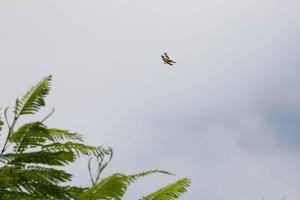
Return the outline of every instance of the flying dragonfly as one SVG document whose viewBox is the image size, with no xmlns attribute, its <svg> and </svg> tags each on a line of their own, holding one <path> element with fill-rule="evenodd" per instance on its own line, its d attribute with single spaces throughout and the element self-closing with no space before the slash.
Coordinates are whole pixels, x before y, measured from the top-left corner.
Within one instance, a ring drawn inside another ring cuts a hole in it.
<svg viewBox="0 0 300 200">
<path fill-rule="evenodd" d="M 176 62 L 170 59 L 167 53 L 163 53 L 165 54 L 161 55 L 163 62 L 163 64 L 168 64 L 172 66 L 174 62 L 175 64 Z"/>
</svg>

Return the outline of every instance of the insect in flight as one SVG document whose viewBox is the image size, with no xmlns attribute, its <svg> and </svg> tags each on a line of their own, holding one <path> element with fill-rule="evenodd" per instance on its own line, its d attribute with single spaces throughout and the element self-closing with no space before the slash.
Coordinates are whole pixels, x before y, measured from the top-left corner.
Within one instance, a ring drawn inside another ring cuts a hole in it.
<svg viewBox="0 0 300 200">
<path fill-rule="evenodd" d="M 161 55 L 163 62 L 163 64 L 167 64 L 172 66 L 174 62 L 175 64 L 176 62 L 170 59 L 167 53 L 163 53 L 165 54 Z"/>
</svg>

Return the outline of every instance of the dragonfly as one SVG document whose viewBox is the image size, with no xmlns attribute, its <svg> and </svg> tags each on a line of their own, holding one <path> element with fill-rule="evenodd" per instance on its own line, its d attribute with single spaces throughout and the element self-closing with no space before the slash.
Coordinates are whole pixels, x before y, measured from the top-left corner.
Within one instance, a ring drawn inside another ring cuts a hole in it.
<svg viewBox="0 0 300 200">
<path fill-rule="evenodd" d="M 173 63 L 177 63 L 176 62 L 170 59 L 167 53 L 163 53 L 165 54 L 161 55 L 163 62 L 163 64 L 167 64 L 173 66 Z"/>
</svg>

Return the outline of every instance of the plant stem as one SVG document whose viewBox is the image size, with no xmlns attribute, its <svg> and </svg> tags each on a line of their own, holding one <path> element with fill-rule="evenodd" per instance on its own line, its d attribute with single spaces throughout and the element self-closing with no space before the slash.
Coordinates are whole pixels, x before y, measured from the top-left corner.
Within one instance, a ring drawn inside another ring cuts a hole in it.
<svg viewBox="0 0 300 200">
<path fill-rule="evenodd" d="M 9 128 L 7 136 L 3 147 L 0 154 L 0 158 L 1 158 L 3 154 L 6 150 L 7 149 L 6 147 L 8 143 L 8 141 L 10 137 L 10 136 L 12 133 L 15 125 L 17 121 L 19 116 L 15 116 L 11 126 L 9 126 Z"/>
</svg>

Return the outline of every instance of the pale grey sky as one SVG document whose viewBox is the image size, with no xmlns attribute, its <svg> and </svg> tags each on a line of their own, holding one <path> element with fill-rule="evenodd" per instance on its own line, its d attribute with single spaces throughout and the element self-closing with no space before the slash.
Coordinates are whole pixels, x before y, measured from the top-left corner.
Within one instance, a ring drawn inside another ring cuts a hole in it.
<svg viewBox="0 0 300 200">
<path fill-rule="evenodd" d="M 1 71 L 0 88 L 2 92 L 1 107 L 12 105 L 16 98 L 46 74 L 54 74 L 53 88 L 48 100 L 48 107 L 41 112 L 41 118 L 55 106 L 56 112 L 48 122 L 49 126 L 65 128 L 80 132 L 86 137 L 86 142 L 95 145 L 110 145 L 115 150 L 115 156 L 105 175 L 115 172 L 133 173 L 137 171 L 160 168 L 176 173 L 177 177 L 155 176 L 140 180 L 129 189 L 125 199 L 131 200 L 182 177 L 192 177 L 192 187 L 181 199 L 188 200 L 259 200 L 263 197 L 267 200 L 279 199 L 284 196 L 289 200 L 298 200 L 300 196 L 299 186 L 300 182 L 300 97 L 299 93 L 300 51 L 300 2 L 295 0 L 209 0 L 154 0 L 150 1 L 132 0 L 105 0 L 83 1 L 73 0 L 41 1 L 1 0 L 0 5 L 0 61 Z M 89 185 L 86 163 L 82 161 L 69 168 L 75 173 L 74 184 Z M 162 64 L 160 56 L 165 50 L 178 62 L 173 68 Z"/>
</svg>

